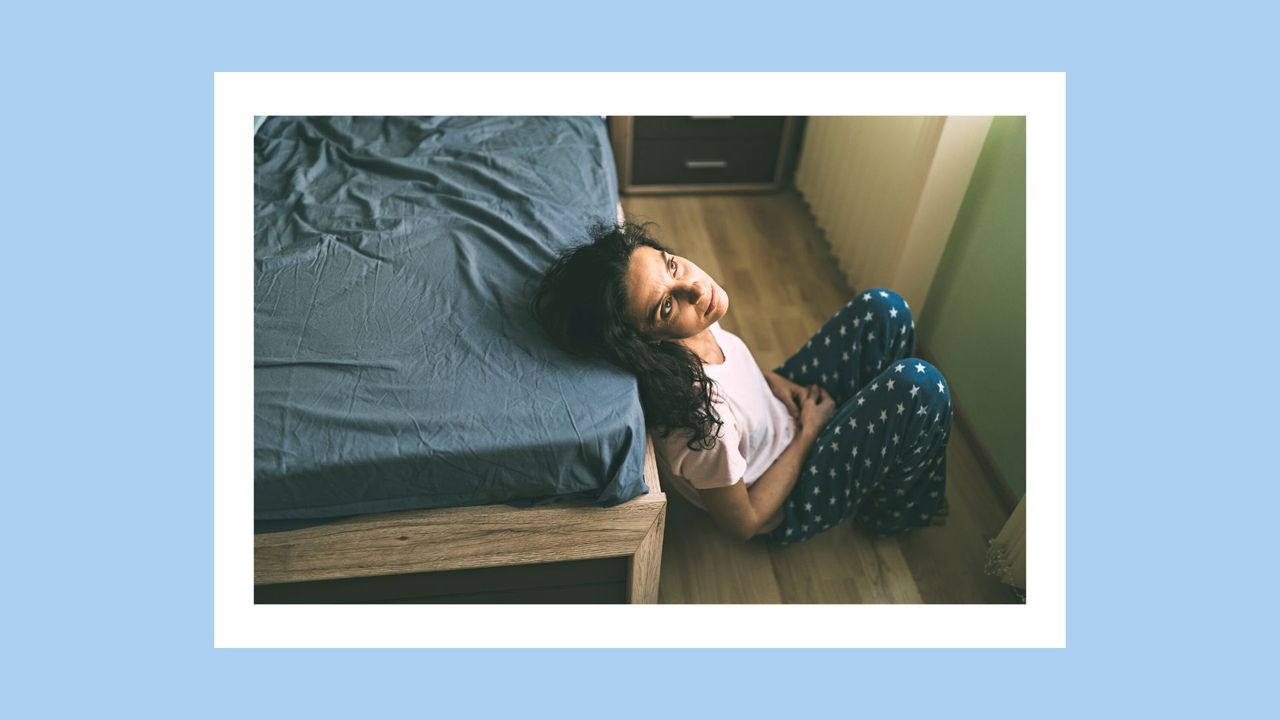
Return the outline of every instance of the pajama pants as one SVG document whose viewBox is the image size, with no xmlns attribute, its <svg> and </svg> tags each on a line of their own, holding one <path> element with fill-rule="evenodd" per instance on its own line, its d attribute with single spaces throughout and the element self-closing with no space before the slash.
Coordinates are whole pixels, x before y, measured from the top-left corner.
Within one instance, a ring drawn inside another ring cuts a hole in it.
<svg viewBox="0 0 1280 720">
<path fill-rule="evenodd" d="M 802 467 L 799 480 L 783 505 L 784 519 L 771 535 L 782 544 L 803 540 L 854 516 L 874 534 L 889 535 L 928 525 L 945 500 L 946 450 L 951 427 L 952 407 L 946 381 L 934 366 L 914 357 L 914 324 L 906 300 L 889 289 L 873 289 L 859 294 L 834 315 L 809 342 L 775 371 L 800 385 L 821 385 L 837 404 L 837 410 L 820 435 Z"/>
</svg>

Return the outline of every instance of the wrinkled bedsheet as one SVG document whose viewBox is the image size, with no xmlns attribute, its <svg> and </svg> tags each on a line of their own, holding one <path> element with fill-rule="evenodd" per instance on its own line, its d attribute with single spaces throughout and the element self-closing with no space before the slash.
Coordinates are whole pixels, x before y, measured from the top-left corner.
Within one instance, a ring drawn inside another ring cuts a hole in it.
<svg viewBox="0 0 1280 720">
<path fill-rule="evenodd" d="M 532 318 L 528 304 L 537 279 L 561 250 L 582 240 L 591 221 L 616 218 L 617 176 L 601 118 L 270 118 L 255 135 L 255 425 L 255 519 L 323 518 L 394 510 L 585 497 L 608 506 L 643 493 L 644 423 L 634 379 L 609 365 L 574 359 L 553 347 Z"/>
</svg>

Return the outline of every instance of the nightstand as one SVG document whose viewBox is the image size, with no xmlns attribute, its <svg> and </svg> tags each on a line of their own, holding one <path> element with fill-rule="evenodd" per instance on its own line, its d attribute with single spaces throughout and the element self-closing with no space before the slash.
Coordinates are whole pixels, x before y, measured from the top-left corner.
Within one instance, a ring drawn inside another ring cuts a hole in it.
<svg viewBox="0 0 1280 720">
<path fill-rule="evenodd" d="M 661 193 L 767 191 L 780 190 L 796 119 L 789 117 L 738 116 L 614 116 L 609 118 L 609 129 L 619 176 L 619 190 L 624 193 Z"/>
</svg>

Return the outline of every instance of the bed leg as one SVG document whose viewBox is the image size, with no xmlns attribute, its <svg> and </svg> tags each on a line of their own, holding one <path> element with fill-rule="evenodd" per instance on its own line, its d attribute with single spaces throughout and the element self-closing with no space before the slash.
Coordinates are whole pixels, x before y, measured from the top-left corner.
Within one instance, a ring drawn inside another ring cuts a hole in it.
<svg viewBox="0 0 1280 720">
<path fill-rule="evenodd" d="M 630 559 L 629 564 L 627 594 L 627 602 L 633 604 L 657 604 L 658 597 L 665 519 L 666 504 L 663 503 L 654 522 Z"/>
</svg>

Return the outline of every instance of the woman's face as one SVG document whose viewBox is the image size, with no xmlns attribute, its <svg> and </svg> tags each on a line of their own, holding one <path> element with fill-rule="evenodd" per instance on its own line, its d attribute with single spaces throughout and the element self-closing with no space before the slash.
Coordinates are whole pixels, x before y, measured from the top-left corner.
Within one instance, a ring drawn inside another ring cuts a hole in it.
<svg viewBox="0 0 1280 720">
<path fill-rule="evenodd" d="M 650 339 L 673 340 L 689 338 L 697 335 L 724 316 L 729 306 L 729 297 L 714 280 L 692 262 L 679 256 L 666 254 L 647 246 L 641 246 L 632 253 L 626 278 L 628 313 L 644 336 Z"/>
</svg>

